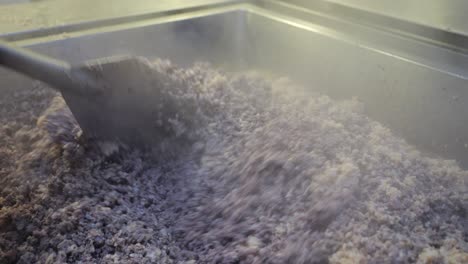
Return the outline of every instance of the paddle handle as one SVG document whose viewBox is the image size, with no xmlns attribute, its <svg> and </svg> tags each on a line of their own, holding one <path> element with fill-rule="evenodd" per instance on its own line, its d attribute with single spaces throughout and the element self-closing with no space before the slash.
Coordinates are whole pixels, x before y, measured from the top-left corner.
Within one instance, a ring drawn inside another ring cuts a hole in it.
<svg viewBox="0 0 468 264">
<path fill-rule="evenodd" d="M 97 83 L 95 79 L 82 69 L 74 69 L 67 63 L 29 50 L 24 48 L 18 47 L 2 41 L 0 41 L 0 65 L 1 65 L 30 77 L 44 82 L 48 84 L 52 87 L 62 92 L 70 92 L 82 94 L 92 94 L 98 91 Z"/>
</svg>

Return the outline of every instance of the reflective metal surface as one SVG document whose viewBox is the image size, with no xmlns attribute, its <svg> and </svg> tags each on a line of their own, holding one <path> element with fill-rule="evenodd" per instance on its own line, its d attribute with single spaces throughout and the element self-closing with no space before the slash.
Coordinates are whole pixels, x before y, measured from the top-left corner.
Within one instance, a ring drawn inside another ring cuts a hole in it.
<svg viewBox="0 0 468 264">
<path fill-rule="evenodd" d="M 119 8 L 89 20 L 75 17 L 62 27 L 46 27 L 42 29 L 23 27 L 24 31 L 7 30 L 4 36 L 44 53 L 73 62 L 121 54 L 128 54 L 167 58 L 184 65 L 203 60 L 231 70 L 254 69 L 278 76 L 285 76 L 303 84 L 311 90 L 324 93 L 338 99 L 356 97 L 363 102 L 369 116 L 383 123 L 420 149 L 448 158 L 452 158 L 468 166 L 468 77 L 468 62 L 466 40 L 464 34 L 445 31 L 439 28 L 349 7 L 343 0 L 338 5 L 324 1 L 314 1 L 315 5 L 304 6 L 299 0 L 285 1 L 258 0 L 250 2 L 205 0 L 205 5 L 170 9 L 139 9 L 140 15 L 118 17 Z M 14 89 L 27 83 L 23 78 L 2 73 L 3 86 Z"/>
<path fill-rule="evenodd" d="M 46 35 L 52 32 L 68 32 L 70 28 L 97 27 L 103 24 L 113 24 L 151 18 L 169 13 L 181 12 L 189 10 L 207 8 L 215 6 L 244 2 L 237 0 L 195 0 L 191 1 L 181 0 L 157 0 L 153 1 L 145 0 L 134 0 L 130 1 L 124 0 L 48 0 L 24 4 L 0 6 L 0 36 L 6 36 L 26 33 L 33 34 L 40 31 L 42 35 Z"/>
<path fill-rule="evenodd" d="M 327 0 L 331 2 L 354 8 L 360 9 L 379 14 L 396 18 L 431 27 L 449 31 L 463 33 L 465 36 L 468 32 L 468 25 L 466 15 L 468 11 L 468 2 L 465 0 L 404 0 L 381 0 L 377 1 L 373 0 Z M 315 1 L 301 1 L 310 3 Z M 297 0 L 287 1 L 294 2 Z"/>
</svg>

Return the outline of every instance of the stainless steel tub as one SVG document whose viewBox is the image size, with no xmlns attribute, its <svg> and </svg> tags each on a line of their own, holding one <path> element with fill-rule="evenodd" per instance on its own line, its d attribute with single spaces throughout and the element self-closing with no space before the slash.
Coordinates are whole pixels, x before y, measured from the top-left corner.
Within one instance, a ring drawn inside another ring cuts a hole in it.
<svg viewBox="0 0 468 264">
<path fill-rule="evenodd" d="M 314 12 L 275 1 L 258 1 L 254 3 L 229 4 L 142 17 L 107 23 L 72 25 L 60 29 L 21 33 L 9 38 L 38 51 L 76 63 L 84 60 L 126 53 L 145 56 L 167 58 L 183 66 L 198 61 L 207 61 L 230 70 L 257 69 L 276 76 L 288 77 L 302 84 L 312 91 L 318 91 L 339 99 L 356 97 L 363 102 L 369 116 L 387 126 L 423 151 L 459 161 L 463 166 L 468 166 L 468 98 L 466 69 L 468 65 L 462 42 L 466 39 L 435 30 L 428 33 L 427 29 L 406 32 L 386 29 L 337 19 L 327 14 Z M 3 93 L 29 86 L 25 78 L 1 70 Z M 443 41 L 426 36 L 436 36 Z M 424 32 L 419 35 L 413 32 Z"/>
</svg>

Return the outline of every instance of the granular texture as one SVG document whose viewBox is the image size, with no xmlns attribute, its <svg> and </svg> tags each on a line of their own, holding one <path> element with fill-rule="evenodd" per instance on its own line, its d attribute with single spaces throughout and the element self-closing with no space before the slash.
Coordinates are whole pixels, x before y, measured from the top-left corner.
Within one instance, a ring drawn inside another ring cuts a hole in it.
<svg viewBox="0 0 468 264">
<path fill-rule="evenodd" d="M 178 150 L 174 158 L 141 152 L 128 146 L 89 140 L 84 137 L 62 98 L 37 84 L 31 89 L 22 89 L 2 97 L 0 112 L 0 263 L 446 263 L 468 263 L 468 173 L 457 166 L 455 162 L 429 157 L 394 135 L 382 125 L 368 118 L 358 100 L 335 101 L 324 95 L 313 94 L 285 79 L 269 79 L 254 73 L 230 74 L 215 70 L 203 63 L 186 69 L 179 68 L 166 61 L 157 60 L 153 69 L 175 83 L 197 92 L 170 96 L 193 96 L 197 112 L 181 110 L 201 120 L 190 127 L 197 137 L 191 147 Z"/>
</svg>

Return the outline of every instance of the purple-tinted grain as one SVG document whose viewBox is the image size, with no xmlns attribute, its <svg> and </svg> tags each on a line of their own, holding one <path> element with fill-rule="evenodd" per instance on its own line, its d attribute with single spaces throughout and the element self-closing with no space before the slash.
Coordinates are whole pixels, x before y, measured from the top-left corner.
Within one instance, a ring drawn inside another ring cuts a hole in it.
<svg viewBox="0 0 468 264">
<path fill-rule="evenodd" d="M 24 89 L 1 97 L 0 113 L 0 263 L 319 263 L 468 263 L 468 173 L 457 166 L 455 162 L 427 157 L 391 133 L 386 127 L 367 118 L 358 100 L 336 101 L 322 95 L 305 93 L 302 88 L 285 79 L 271 80 L 256 74 L 227 74 L 200 63 L 188 69 L 178 68 L 165 61 L 157 60 L 153 68 L 186 92 L 167 95 L 190 103 L 190 110 L 182 107 L 178 121 L 166 123 L 189 133 L 193 146 L 175 149 L 173 155 L 162 155 L 177 143 L 177 137 L 160 143 L 153 153 L 145 153 L 109 142 L 96 142 L 85 139 L 62 98 L 44 88 Z M 191 125 L 183 127 L 187 119 Z"/>
</svg>

